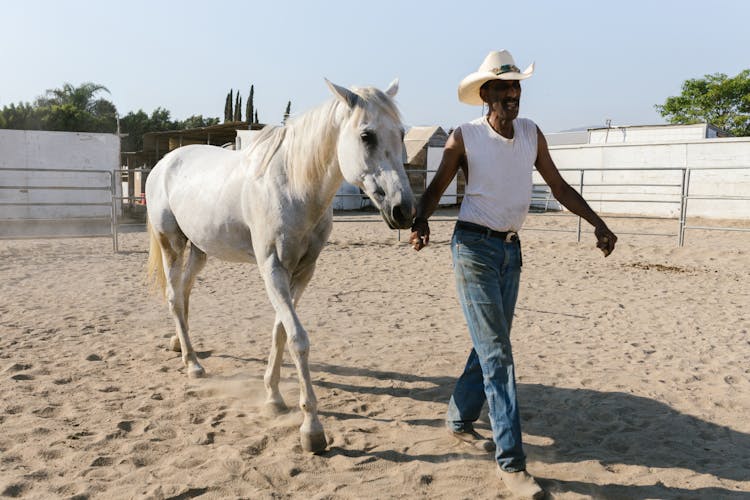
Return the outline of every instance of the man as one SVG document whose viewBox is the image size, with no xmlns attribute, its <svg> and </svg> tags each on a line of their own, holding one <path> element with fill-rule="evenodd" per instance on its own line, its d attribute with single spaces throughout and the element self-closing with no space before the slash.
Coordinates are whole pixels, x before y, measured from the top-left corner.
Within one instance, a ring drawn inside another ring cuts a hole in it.
<svg viewBox="0 0 750 500">
<path fill-rule="evenodd" d="M 476 72 L 469 75 L 459 84 L 459 101 L 469 104 L 489 106 L 487 115 L 458 127 L 448 139 L 438 171 L 420 201 L 409 241 L 417 252 L 428 244 L 430 232 L 427 220 L 434 211 L 443 193 L 461 167 L 467 179 L 465 193 L 451 242 L 457 290 L 473 346 L 464 370 L 457 383 L 447 409 L 446 424 L 455 437 L 488 451 L 494 448 L 500 477 L 511 492 L 520 497 L 542 498 L 546 493 L 526 470 L 510 339 L 510 330 L 518 292 L 521 264 L 521 249 L 518 235 L 528 211 L 532 189 L 532 165 L 541 174 L 557 200 L 572 212 L 588 221 L 595 229 L 597 244 L 606 257 L 613 251 L 617 238 L 577 192 L 564 181 L 551 158 L 545 138 L 539 128 L 530 120 L 518 117 L 521 90 L 520 81 L 533 75 L 533 64 L 521 73 L 510 53 L 504 50 L 490 53 Z M 472 428 L 487 400 L 494 443 L 487 441 Z"/>
</svg>

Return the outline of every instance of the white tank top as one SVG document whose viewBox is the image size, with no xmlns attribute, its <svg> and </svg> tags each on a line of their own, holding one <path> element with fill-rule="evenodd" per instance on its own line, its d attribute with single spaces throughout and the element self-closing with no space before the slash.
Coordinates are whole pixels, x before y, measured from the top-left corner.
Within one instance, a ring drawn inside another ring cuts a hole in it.
<svg viewBox="0 0 750 500">
<path fill-rule="evenodd" d="M 537 126 L 533 121 L 523 118 L 518 118 L 513 121 L 514 131 L 514 139 L 508 139 L 497 133 L 489 124 L 486 117 L 482 117 L 460 126 L 468 164 L 468 178 L 459 214 L 459 220 L 476 223 L 498 231 L 520 231 L 527 214 L 532 196 L 532 173 L 537 155 Z"/>
</svg>

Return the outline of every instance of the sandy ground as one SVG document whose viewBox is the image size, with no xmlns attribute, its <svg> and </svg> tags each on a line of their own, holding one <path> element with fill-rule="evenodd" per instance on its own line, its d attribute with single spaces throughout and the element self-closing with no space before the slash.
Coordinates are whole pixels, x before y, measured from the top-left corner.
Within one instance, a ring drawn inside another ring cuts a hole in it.
<svg viewBox="0 0 750 500">
<path fill-rule="evenodd" d="M 508 498 L 508 493 L 496 476 L 493 457 L 457 443 L 443 431 L 445 405 L 471 346 L 454 292 L 449 250 L 450 222 L 433 222 L 433 244 L 418 255 L 381 223 L 338 222 L 298 311 L 312 338 L 312 374 L 330 447 L 320 456 L 303 453 L 298 443 L 298 382 L 288 354 L 282 371 L 282 390 L 293 411 L 274 419 L 263 413 L 263 378 L 273 316 L 256 267 L 210 260 L 196 284 L 191 305 L 192 338 L 209 376 L 189 381 L 177 353 L 166 350 L 174 327 L 165 305 L 141 284 L 148 240 L 142 231 L 121 235 L 121 254 L 113 254 L 108 239 L 0 241 L 0 495 L 25 498 L 420 498 L 457 499 Z M 557 499 L 750 498 L 750 233 L 688 231 L 685 248 L 677 248 L 675 236 L 643 236 L 644 232 L 675 233 L 675 221 L 610 220 L 621 240 L 615 253 L 605 261 L 587 233 L 579 244 L 572 233 L 525 230 L 522 284 L 513 333 L 523 425 L 530 470 Z M 531 215 L 526 228 L 575 228 L 575 219 Z M 486 416 L 477 427 L 487 434 Z"/>
</svg>

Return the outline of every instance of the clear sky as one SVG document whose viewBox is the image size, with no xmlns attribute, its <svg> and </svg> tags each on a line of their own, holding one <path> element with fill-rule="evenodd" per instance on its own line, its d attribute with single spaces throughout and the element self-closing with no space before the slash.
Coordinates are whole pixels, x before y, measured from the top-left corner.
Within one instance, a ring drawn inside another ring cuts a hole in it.
<svg viewBox="0 0 750 500">
<path fill-rule="evenodd" d="M 653 106 L 678 93 L 684 80 L 718 72 L 732 76 L 750 66 L 750 0 L 707 0 L 483 1 L 337 0 L 193 1 L 139 0 L 119 1 L 7 0 L 0 2 L 0 106 L 21 101 L 30 102 L 50 88 L 90 81 L 106 86 L 121 115 L 141 109 L 149 113 L 159 105 L 171 111 L 173 118 L 182 119 L 194 114 L 223 118 L 224 101 L 229 88 L 240 89 L 244 104 L 251 84 L 255 86 L 255 103 L 261 123 L 280 123 L 288 100 L 295 115 L 330 97 L 323 77 L 345 86 L 370 84 L 384 89 L 394 77 L 400 77 L 399 103 L 406 125 L 439 125 L 449 128 L 481 115 L 481 109 L 457 102 L 457 83 L 476 69 L 490 50 L 509 49 L 522 69 L 535 60 L 536 74 L 524 82 L 520 115 L 534 119 L 546 133 L 602 124 L 609 118 L 616 125 L 664 123 Z"/>
</svg>

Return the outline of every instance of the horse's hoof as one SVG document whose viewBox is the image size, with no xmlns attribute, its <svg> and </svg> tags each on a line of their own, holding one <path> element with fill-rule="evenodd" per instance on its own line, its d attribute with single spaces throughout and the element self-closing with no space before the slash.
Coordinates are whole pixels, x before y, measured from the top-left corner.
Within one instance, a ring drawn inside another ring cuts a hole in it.
<svg viewBox="0 0 750 500">
<path fill-rule="evenodd" d="M 172 336 L 170 340 L 170 349 L 175 352 L 181 352 L 181 345 L 178 337 L 176 336 Z"/>
<path fill-rule="evenodd" d="M 282 401 L 269 401 L 265 403 L 264 408 L 265 413 L 271 416 L 276 416 L 288 413 L 289 409 L 286 404 Z"/>
<path fill-rule="evenodd" d="M 305 452 L 317 453 L 322 452 L 326 449 L 327 445 L 326 435 L 323 430 L 312 433 L 301 433 L 300 436 L 302 448 Z"/>
<path fill-rule="evenodd" d="M 205 376 L 205 371 L 201 365 L 197 364 L 192 364 L 187 367 L 188 378 L 201 378 Z"/>
</svg>

